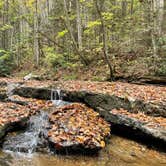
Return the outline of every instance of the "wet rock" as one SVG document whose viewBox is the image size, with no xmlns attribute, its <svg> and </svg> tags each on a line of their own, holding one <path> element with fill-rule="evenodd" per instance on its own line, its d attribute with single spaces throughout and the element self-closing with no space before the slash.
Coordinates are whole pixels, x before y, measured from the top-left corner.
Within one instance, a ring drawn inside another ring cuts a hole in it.
<svg viewBox="0 0 166 166">
<path fill-rule="evenodd" d="M 118 108 L 116 109 L 123 108 L 128 110 L 132 113 L 143 112 L 148 115 L 155 116 L 159 116 L 166 117 L 166 103 L 160 103 L 156 104 L 152 103 L 147 103 L 143 101 L 139 100 L 135 100 L 131 98 L 125 98 L 114 95 L 98 93 L 94 93 L 85 91 L 63 91 L 63 99 L 66 100 L 71 101 L 80 102 L 80 101 L 92 107 L 92 108 L 96 108 L 99 107 L 107 111 L 110 111 L 111 109 Z"/>
<path fill-rule="evenodd" d="M 9 132 L 16 130 L 22 130 L 26 128 L 28 120 L 28 117 L 23 117 L 14 122 L 8 122 L 3 125 L 0 125 L 0 143 L 1 145 L 4 140 L 3 139 L 5 135 Z"/>
<path fill-rule="evenodd" d="M 30 110 L 27 108 L 23 107 L 23 106 L 12 103 L 4 103 L 0 102 L 0 139 L 4 137 L 7 132 L 10 131 L 14 129 L 21 129 L 26 126 L 26 123 L 29 117 Z"/>
<path fill-rule="evenodd" d="M 29 98 L 33 98 L 46 100 L 50 100 L 51 96 L 50 98 L 51 93 L 51 89 L 49 88 L 41 88 L 27 87 L 21 86 L 23 87 L 17 88 L 13 91 L 14 94 L 25 97 Z"/>
<path fill-rule="evenodd" d="M 109 121 L 112 123 L 114 130 L 118 130 L 114 132 L 116 133 L 120 133 L 126 132 L 126 135 L 131 138 L 134 136 L 145 142 L 148 144 L 152 144 L 156 145 L 164 150 L 166 147 L 166 119 L 162 117 L 153 117 L 145 115 L 146 114 L 138 113 L 134 114 L 129 112 L 128 111 L 123 109 L 119 109 L 119 110 L 114 109 L 110 111 L 107 116 L 107 121 Z M 99 110 L 101 109 L 99 108 L 98 108 Z"/>
<path fill-rule="evenodd" d="M 52 146 L 56 151 L 73 150 L 73 151 L 78 150 L 82 151 L 86 150 L 93 151 L 98 150 L 104 147 L 105 147 L 105 138 L 109 136 L 110 134 L 110 125 L 100 117 L 98 113 L 82 104 L 76 103 L 68 105 L 55 109 L 53 113 L 51 114 L 49 119 L 51 124 L 51 128 L 48 133 L 49 141 Z"/>
</svg>

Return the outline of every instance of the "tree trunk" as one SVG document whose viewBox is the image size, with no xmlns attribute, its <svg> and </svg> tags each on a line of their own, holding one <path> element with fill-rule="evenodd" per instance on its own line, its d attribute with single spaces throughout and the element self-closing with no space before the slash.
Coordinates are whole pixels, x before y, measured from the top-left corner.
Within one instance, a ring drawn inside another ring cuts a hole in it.
<svg viewBox="0 0 166 166">
<path fill-rule="evenodd" d="M 134 6 L 134 0 L 131 0 L 131 5 L 130 14 L 132 15 L 134 11 L 133 12 Z"/>
<path fill-rule="evenodd" d="M 9 4 L 8 0 L 5 0 L 3 6 L 3 11 L 4 11 L 2 16 L 2 20 L 3 26 L 8 25 L 9 21 L 8 20 L 8 12 Z M 9 49 L 8 48 L 8 30 L 4 30 L 6 31 L 3 31 L 2 40 L 2 48 L 5 50 Z"/>
<path fill-rule="evenodd" d="M 98 4 L 98 0 L 95 0 L 95 3 L 98 14 L 100 18 L 102 31 L 103 45 L 103 50 L 105 59 L 107 64 L 109 68 L 110 76 L 110 80 L 113 81 L 114 79 L 112 64 L 111 65 L 110 60 L 108 54 L 107 42 L 107 38 L 105 26 L 104 20 L 102 14 L 102 13 Z"/>
<path fill-rule="evenodd" d="M 164 12 L 162 26 L 162 30 L 165 34 L 166 32 L 166 22 L 165 24 L 166 16 L 166 1 L 164 1 Z"/>
<path fill-rule="evenodd" d="M 35 1 L 35 6 L 34 21 L 34 51 L 35 63 L 37 67 L 39 64 L 39 40 L 38 29 L 39 29 L 38 25 L 39 27 L 38 22 L 38 0 Z"/>
<path fill-rule="evenodd" d="M 80 4 L 79 0 L 76 0 L 77 15 L 77 24 L 78 38 L 78 47 L 81 52 L 82 50 L 82 28 L 81 19 L 81 15 L 79 14 L 81 14 L 80 10 L 81 12 Z"/>
<path fill-rule="evenodd" d="M 87 59 L 83 56 L 81 51 L 79 49 L 77 45 L 77 43 L 74 37 L 70 23 L 68 12 L 67 8 L 67 4 L 66 0 L 64 0 L 64 10 L 66 18 L 66 28 L 68 29 L 71 39 L 73 43 L 73 45 L 77 54 L 78 54 L 82 62 L 86 65 L 88 65 L 88 63 Z"/>
<path fill-rule="evenodd" d="M 125 17 L 127 13 L 127 4 L 126 0 L 123 0 L 122 3 L 122 17 Z"/>
</svg>

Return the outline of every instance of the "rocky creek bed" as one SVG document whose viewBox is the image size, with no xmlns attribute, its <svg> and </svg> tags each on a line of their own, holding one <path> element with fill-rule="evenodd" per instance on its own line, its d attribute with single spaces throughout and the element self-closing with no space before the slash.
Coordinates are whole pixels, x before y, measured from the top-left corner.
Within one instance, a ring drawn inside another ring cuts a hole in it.
<svg viewBox="0 0 166 166">
<path fill-rule="evenodd" d="M 17 96 L 12 96 L 13 102 L 17 102 L 24 103 L 24 105 L 21 105 L 10 102 L 6 103 L 0 103 L 0 107 L 1 111 L 0 117 L 0 138 L 3 142 L 2 138 L 11 131 L 14 131 L 26 129 L 26 131 L 20 134 L 8 135 L 3 144 L 3 149 L 8 150 L 24 152 L 33 152 L 34 150 L 44 152 L 46 148 L 50 147 L 52 152 L 66 152 L 66 150 L 72 152 L 84 152 L 95 153 L 99 150 L 105 147 L 105 140 L 110 134 L 110 126 L 107 122 L 100 118 L 98 113 L 82 104 L 76 103 L 70 104 L 56 108 L 49 102 L 34 99 L 30 99 Z M 45 140 L 41 139 L 44 135 Z M 45 115 L 41 117 L 41 113 Z M 47 121 L 47 116 L 50 118 Z M 45 111 L 40 111 L 45 109 Z"/>
<path fill-rule="evenodd" d="M 126 83 L 103 83 L 93 82 L 95 83 L 87 82 L 72 81 L 64 82 L 52 82 L 50 81 L 46 82 L 32 81 L 22 82 L 18 81 L 22 84 L 13 89 L 13 94 L 29 98 L 36 98 L 40 99 L 49 100 L 52 89 L 61 89 L 61 95 L 64 101 L 79 102 L 84 103 L 99 113 L 104 119 L 112 124 L 112 129 L 113 133 L 119 133 L 117 134 L 127 135 L 128 137 L 143 141 L 150 144 L 160 146 L 165 152 L 166 146 L 166 112 L 165 108 L 166 104 L 166 87 L 150 86 L 147 87 L 143 85 L 130 85 Z M 15 101 L 18 102 L 19 100 Z"/>
<path fill-rule="evenodd" d="M 40 100 L 31 98 L 27 98 L 16 95 L 11 95 L 6 98 L 6 102 L 0 102 L 0 109 L 1 110 L 0 117 L 0 138 L 3 143 L 3 149 L 6 150 L 23 152 L 46 151 L 47 146 L 47 153 L 50 146 L 52 152 L 66 152 L 66 150 L 72 152 L 80 152 L 95 153 L 99 150 L 105 147 L 105 141 L 106 137 L 110 136 L 110 125 L 100 117 L 98 113 L 82 104 L 78 103 L 70 104 L 59 107 L 58 108 L 53 106 L 53 102 L 44 100 Z M 25 132 L 12 135 L 8 134 L 8 132 L 26 129 Z M 50 117 L 47 121 L 47 114 Z M 41 117 L 41 113 L 46 115 Z M 7 133 L 8 135 L 2 140 Z M 44 140 L 42 138 L 44 133 Z M 43 125 L 47 122 L 47 125 Z"/>
</svg>

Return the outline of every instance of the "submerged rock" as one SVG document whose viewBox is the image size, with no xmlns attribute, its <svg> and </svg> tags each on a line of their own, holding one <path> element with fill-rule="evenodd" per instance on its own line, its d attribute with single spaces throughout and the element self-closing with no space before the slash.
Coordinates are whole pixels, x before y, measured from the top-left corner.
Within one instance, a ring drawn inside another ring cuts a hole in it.
<svg viewBox="0 0 166 166">
<path fill-rule="evenodd" d="M 110 125 L 100 117 L 99 118 L 99 114 L 92 109 L 87 107 L 83 104 L 77 103 L 72 103 L 74 104 L 67 105 L 62 107 L 56 108 L 49 118 L 51 124 L 51 128 L 48 133 L 49 141 L 52 146 L 56 151 L 71 150 L 71 151 L 80 150 L 82 151 L 87 150 L 93 151 L 98 150 L 104 147 L 105 147 L 105 138 L 109 136 L 110 134 Z"/>
</svg>

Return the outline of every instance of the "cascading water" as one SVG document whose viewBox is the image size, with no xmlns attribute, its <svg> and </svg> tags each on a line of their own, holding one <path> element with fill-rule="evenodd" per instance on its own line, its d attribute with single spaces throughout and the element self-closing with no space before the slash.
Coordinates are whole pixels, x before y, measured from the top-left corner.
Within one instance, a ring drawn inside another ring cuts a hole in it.
<svg viewBox="0 0 166 166">
<path fill-rule="evenodd" d="M 30 154 L 36 151 L 48 151 L 47 132 L 47 130 L 49 127 L 48 112 L 44 111 L 40 111 L 40 113 L 29 118 L 28 126 L 25 131 L 24 131 L 20 133 L 14 133 L 14 135 L 10 134 L 7 135 L 4 141 L 3 145 L 3 149 L 4 151 L 21 152 L 29 153 Z M 69 104 L 69 102 L 63 101 L 62 98 L 61 92 L 58 88 L 58 90 L 54 90 L 54 88 L 51 92 L 51 100 L 56 107 L 61 106 L 68 104 Z M 9 100 L 12 100 L 13 90 L 17 85 L 14 84 L 10 84 L 8 87 L 8 96 Z"/>
<path fill-rule="evenodd" d="M 29 121 L 29 124 L 25 132 L 18 134 L 13 136 L 9 135 L 5 138 L 5 140 L 3 144 L 3 150 L 8 151 L 19 152 L 23 152 L 30 153 L 34 152 L 40 148 L 40 147 L 43 148 L 47 143 L 45 138 L 47 137 L 47 129 L 49 126 L 48 118 L 48 114 L 45 112 L 41 111 L 40 114 L 32 116 Z M 42 145 L 43 147 L 41 147 Z"/>
<path fill-rule="evenodd" d="M 59 89 L 52 89 L 51 92 L 51 99 L 52 103 L 56 106 L 62 106 L 68 104 L 69 104 L 69 102 L 63 101 L 63 96 L 62 98 L 61 90 Z"/>
</svg>

